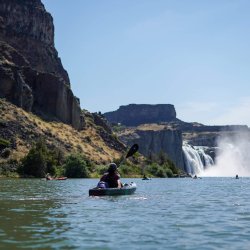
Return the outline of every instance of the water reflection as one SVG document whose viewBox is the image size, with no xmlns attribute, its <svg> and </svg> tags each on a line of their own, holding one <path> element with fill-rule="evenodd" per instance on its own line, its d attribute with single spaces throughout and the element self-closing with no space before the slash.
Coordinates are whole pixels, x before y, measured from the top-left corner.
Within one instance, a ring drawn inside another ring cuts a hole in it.
<svg viewBox="0 0 250 250">
<path fill-rule="evenodd" d="M 33 248 L 48 247 L 53 242 L 60 242 L 60 235 L 64 233 L 70 225 L 65 218 L 67 217 L 62 208 L 64 200 L 62 197 L 63 192 L 61 183 L 53 184 L 37 180 L 1 180 L 1 187 L 0 198 L 1 202 L 0 211 L 0 226 L 1 230 L 0 239 L 0 247 L 7 248 L 23 247 L 26 248 L 32 247 Z M 53 190 L 51 185 L 54 185 Z"/>
</svg>

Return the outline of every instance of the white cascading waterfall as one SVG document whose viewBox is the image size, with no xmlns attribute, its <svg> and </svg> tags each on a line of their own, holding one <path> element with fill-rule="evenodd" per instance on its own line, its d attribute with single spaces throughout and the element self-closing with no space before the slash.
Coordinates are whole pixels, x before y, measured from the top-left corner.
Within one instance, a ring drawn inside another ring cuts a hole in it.
<svg viewBox="0 0 250 250">
<path fill-rule="evenodd" d="M 249 131 L 245 132 L 238 131 L 233 133 L 223 135 L 218 138 L 218 148 L 216 154 L 216 162 L 214 166 L 210 168 L 206 168 L 202 176 L 215 177 L 234 177 L 237 175 L 241 177 L 250 177 L 250 135 Z"/>
<path fill-rule="evenodd" d="M 184 157 L 185 167 L 186 172 L 192 175 L 197 174 L 204 172 L 204 170 L 210 166 L 214 165 L 214 161 L 213 160 L 209 155 L 205 153 L 204 148 L 206 147 L 198 146 L 192 146 L 187 143 L 188 142 L 183 142 L 183 147 L 182 145 L 183 153 Z"/>
</svg>

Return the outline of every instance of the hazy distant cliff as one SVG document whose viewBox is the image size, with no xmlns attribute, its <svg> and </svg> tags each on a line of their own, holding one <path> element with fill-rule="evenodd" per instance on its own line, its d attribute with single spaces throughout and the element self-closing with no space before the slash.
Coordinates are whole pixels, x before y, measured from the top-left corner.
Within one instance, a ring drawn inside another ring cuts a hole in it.
<svg viewBox="0 0 250 250">
<path fill-rule="evenodd" d="M 54 45 L 54 29 L 53 20 L 51 16 L 45 9 L 40 0 L 0 0 L 0 96 L 27 110 L 48 116 L 55 117 L 64 122 L 69 124 L 78 129 L 83 128 L 84 121 L 78 100 L 73 94 L 70 88 L 70 83 L 68 75 L 63 66 Z"/>
<path fill-rule="evenodd" d="M 159 104 L 155 105 L 143 104 L 129 104 L 131 105 L 124 106 L 120 106 L 118 110 L 110 112 L 104 113 L 104 116 L 107 118 L 109 122 L 114 123 L 120 123 L 127 126 L 136 126 L 140 124 L 151 123 L 155 123 L 175 121 L 176 119 L 176 112 L 174 106 L 170 104 Z"/>
</svg>

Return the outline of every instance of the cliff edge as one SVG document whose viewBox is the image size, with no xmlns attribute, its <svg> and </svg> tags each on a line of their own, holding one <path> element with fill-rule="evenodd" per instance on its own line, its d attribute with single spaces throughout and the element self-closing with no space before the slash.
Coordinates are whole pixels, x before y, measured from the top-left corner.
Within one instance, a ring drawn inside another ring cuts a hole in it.
<svg viewBox="0 0 250 250">
<path fill-rule="evenodd" d="M 110 112 L 104 113 L 104 115 L 110 123 L 121 123 L 122 125 L 129 126 L 137 126 L 141 124 L 154 123 L 168 122 L 172 121 L 176 121 L 176 113 L 174 105 L 168 104 L 158 104 L 154 105 L 144 104 L 131 104 L 124 106 L 120 106 L 118 110 Z"/>
<path fill-rule="evenodd" d="M 71 125 L 78 130 L 82 129 L 84 125 L 84 119 L 80 106 L 79 99 L 75 97 L 70 87 L 70 81 L 67 72 L 63 67 L 60 59 L 54 45 L 54 28 L 52 16 L 45 10 L 44 6 L 40 0 L 0 0 L 0 98 L 4 98 L 27 111 L 31 111 L 47 118 L 54 119 L 54 118 Z"/>
</svg>

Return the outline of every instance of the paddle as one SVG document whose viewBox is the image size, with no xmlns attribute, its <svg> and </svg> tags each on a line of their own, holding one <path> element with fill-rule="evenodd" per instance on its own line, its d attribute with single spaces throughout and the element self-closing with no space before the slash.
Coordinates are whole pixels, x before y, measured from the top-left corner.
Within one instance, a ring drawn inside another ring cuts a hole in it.
<svg viewBox="0 0 250 250">
<path fill-rule="evenodd" d="M 135 154 L 138 150 L 139 148 L 138 144 L 134 144 L 134 146 L 133 144 L 127 153 L 124 159 L 124 156 L 123 158 L 119 164 L 117 165 L 119 166 L 128 158 Z"/>
<path fill-rule="evenodd" d="M 137 152 L 139 148 L 138 144 L 134 144 L 129 150 L 126 156 L 126 158 L 130 157 L 131 156 Z"/>
</svg>

